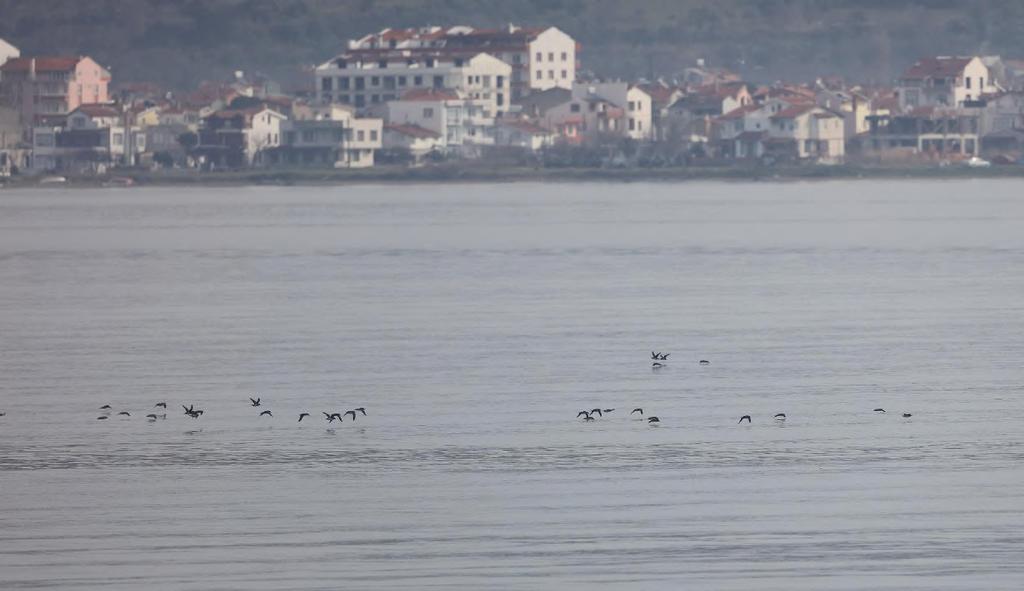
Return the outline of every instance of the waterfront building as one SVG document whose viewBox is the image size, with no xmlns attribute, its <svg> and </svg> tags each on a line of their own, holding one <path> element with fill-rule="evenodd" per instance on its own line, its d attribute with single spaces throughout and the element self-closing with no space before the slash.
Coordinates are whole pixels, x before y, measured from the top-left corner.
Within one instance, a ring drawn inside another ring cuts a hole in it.
<svg viewBox="0 0 1024 591">
<path fill-rule="evenodd" d="M 24 125 L 60 124 L 66 115 L 81 105 L 88 104 L 105 103 L 109 101 L 108 88 L 111 77 L 109 72 L 89 57 L 20 57 L 7 60 L 0 68 L 0 101 L 16 108 Z"/>
</svg>

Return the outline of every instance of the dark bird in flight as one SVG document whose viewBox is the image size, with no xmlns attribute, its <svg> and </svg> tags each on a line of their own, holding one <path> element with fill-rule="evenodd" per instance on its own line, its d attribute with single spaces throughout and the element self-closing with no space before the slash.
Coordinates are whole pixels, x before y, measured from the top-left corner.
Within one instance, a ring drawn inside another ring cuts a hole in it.
<svg viewBox="0 0 1024 591">
<path fill-rule="evenodd" d="M 605 413 L 609 413 L 614 411 L 616 409 L 612 408 L 608 408 L 610 409 L 603 409 L 604 414 Z"/>
<path fill-rule="evenodd" d="M 97 420 L 106 420 L 110 417 L 106 416 L 101 416 L 97 417 Z"/>
<path fill-rule="evenodd" d="M 193 405 L 186 407 L 183 404 L 182 407 L 184 410 L 186 415 L 190 415 L 194 412 Z"/>
<path fill-rule="evenodd" d="M 167 408 L 167 404 L 164 402 L 158 402 L 154 407 L 154 408 L 159 407 L 161 407 L 165 409 Z"/>
<path fill-rule="evenodd" d="M 6 412 L 0 412 L 0 417 L 6 416 Z"/>
<path fill-rule="evenodd" d="M 642 408 L 634 408 L 630 413 L 631 415 L 638 412 L 643 416 L 644 412 Z"/>
<path fill-rule="evenodd" d="M 603 414 L 601 409 L 599 408 L 595 408 L 590 411 L 591 415 L 596 413 L 597 415 L 602 417 L 603 419 Z"/>
<path fill-rule="evenodd" d="M 660 359 L 660 353 L 659 353 L 652 351 L 651 354 L 651 358 L 652 360 L 656 360 Z"/>
<path fill-rule="evenodd" d="M 363 416 L 367 416 L 365 409 L 366 408 L 360 407 L 354 409 L 355 411 L 359 411 Z"/>
<path fill-rule="evenodd" d="M 647 420 L 649 424 L 660 423 L 660 419 L 656 416 L 652 416 L 647 419 Z"/>
<path fill-rule="evenodd" d="M 108 403 L 107 405 L 100 406 L 100 410 L 108 410 L 112 408 Z"/>
<path fill-rule="evenodd" d="M 122 411 L 118 413 L 118 416 L 131 416 L 129 412 L 125 411 Z"/>
<path fill-rule="evenodd" d="M 591 416 L 589 414 L 583 418 L 584 422 L 594 421 L 595 419 Z"/>
<path fill-rule="evenodd" d="M 872 410 L 874 411 L 872 412 L 881 413 L 886 413 L 885 409 L 881 408 L 876 408 Z"/>
<path fill-rule="evenodd" d="M 739 423 L 741 423 L 745 420 L 749 423 L 747 424 L 751 423 L 751 419 L 750 415 L 744 415 L 740 418 Z"/>
<path fill-rule="evenodd" d="M 260 405 L 261 398 L 254 398 L 250 397 L 251 404 L 254 408 L 255 407 L 261 406 Z"/>
<path fill-rule="evenodd" d="M 150 421 L 154 421 L 157 420 L 158 416 L 155 414 L 148 414 L 147 416 L 146 414 L 146 418 L 152 420 Z"/>
<path fill-rule="evenodd" d="M 272 414 L 270 410 L 265 410 L 261 412 L 259 416 L 271 416 L 272 418 Z"/>
<path fill-rule="evenodd" d="M 303 418 L 310 416 L 310 414 L 305 412 L 299 414 L 298 422 L 300 422 L 304 419 Z"/>
<path fill-rule="evenodd" d="M 710 365 L 710 361 L 702 359 L 702 360 L 699 361 L 699 365 Z"/>
<path fill-rule="evenodd" d="M 585 411 L 581 411 L 577 414 L 577 418 L 584 417 L 589 417 L 590 415 L 590 413 L 589 412 L 584 410 Z"/>
<path fill-rule="evenodd" d="M 774 414 L 774 419 L 778 421 L 785 421 L 786 417 L 785 413 L 779 413 L 775 415 Z"/>
<path fill-rule="evenodd" d="M 669 353 L 665 353 L 659 355 L 658 359 L 663 360 L 667 360 L 670 354 Z"/>
<path fill-rule="evenodd" d="M 903 413 L 902 416 L 904 418 L 909 418 L 913 415 L 910 413 Z"/>
<path fill-rule="evenodd" d="M 652 368 L 656 369 L 661 368 L 665 366 L 666 365 L 658 362 L 653 362 L 652 364 Z"/>
<path fill-rule="evenodd" d="M 350 410 L 345 413 L 344 412 L 344 416 L 347 416 L 351 414 L 353 422 L 356 418 L 356 411 L 354 410 Z"/>
</svg>

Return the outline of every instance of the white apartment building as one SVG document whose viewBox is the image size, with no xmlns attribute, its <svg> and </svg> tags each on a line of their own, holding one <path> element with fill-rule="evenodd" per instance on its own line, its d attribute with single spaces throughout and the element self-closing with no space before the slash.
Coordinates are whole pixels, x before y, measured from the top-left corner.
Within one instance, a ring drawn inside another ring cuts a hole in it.
<svg viewBox="0 0 1024 591">
<path fill-rule="evenodd" d="M 398 50 L 382 50 L 372 49 L 348 52 L 321 65 L 316 69 L 317 101 L 322 104 L 338 103 L 351 105 L 360 110 L 377 107 L 398 99 L 408 91 L 426 89 L 446 89 L 458 91 L 481 103 L 491 118 L 508 110 L 511 66 L 486 53 L 458 53 L 408 49 Z"/>
<path fill-rule="evenodd" d="M 387 104 L 387 125 L 411 125 L 428 130 L 438 135 L 440 139 L 440 146 L 450 149 L 460 149 L 464 143 L 473 143 L 468 140 L 470 128 L 467 101 L 454 91 L 442 89 L 424 89 L 407 93 L 400 100 L 392 101 Z M 474 130 L 474 136 L 478 139 L 484 135 L 483 130 Z"/>
<path fill-rule="evenodd" d="M 386 29 L 349 42 L 346 55 L 352 58 L 365 57 L 371 61 L 382 54 L 396 53 L 405 58 L 419 59 L 438 58 L 442 60 L 486 53 L 511 66 L 510 99 L 517 100 L 535 91 L 559 87 L 569 89 L 576 78 L 578 53 L 576 40 L 555 27 L 521 27 L 510 25 L 501 28 L 481 29 L 464 26 L 454 26 L 449 28 L 427 27 L 412 29 Z"/>
<path fill-rule="evenodd" d="M 918 60 L 901 75 L 897 88 L 901 108 L 906 111 L 919 107 L 961 107 L 967 102 L 978 101 L 983 95 L 997 92 L 999 88 L 988 68 L 979 57 L 951 57 L 941 56 Z"/>
<path fill-rule="evenodd" d="M 293 119 L 284 121 L 281 126 L 282 137 L 280 146 L 275 152 L 273 163 L 314 166 L 319 165 L 337 168 L 359 168 L 370 167 L 375 164 L 375 153 L 383 147 L 383 120 L 378 118 L 357 118 L 353 107 L 342 105 L 298 106 L 293 110 Z"/>
</svg>

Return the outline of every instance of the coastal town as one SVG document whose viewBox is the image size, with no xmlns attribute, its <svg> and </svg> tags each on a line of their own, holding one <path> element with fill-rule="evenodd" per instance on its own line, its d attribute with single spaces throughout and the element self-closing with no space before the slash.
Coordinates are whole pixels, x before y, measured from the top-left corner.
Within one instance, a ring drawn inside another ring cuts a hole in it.
<svg viewBox="0 0 1024 591">
<path fill-rule="evenodd" d="M 920 57 L 887 85 L 858 83 L 834 76 L 796 82 L 752 82 L 727 69 L 699 60 L 682 65 L 672 76 L 612 80 L 581 67 L 582 44 L 557 27 L 530 27 L 511 24 L 487 29 L 462 26 L 385 29 L 348 41 L 338 53 L 300 72 L 304 84 L 289 88 L 265 75 L 238 70 L 224 80 L 203 81 L 184 93 L 146 81 L 118 80 L 107 67 L 88 55 L 29 55 L 0 38 L 0 178 L 127 177 L 134 171 L 177 171 L 188 175 L 243 170 L 418 168 L 447 165 L 548 168 L 661 168 L 879 165 L 988 167 L 1021 165 L 1024 142 L 1024 59 L 987 55 Z"/>
</svg>

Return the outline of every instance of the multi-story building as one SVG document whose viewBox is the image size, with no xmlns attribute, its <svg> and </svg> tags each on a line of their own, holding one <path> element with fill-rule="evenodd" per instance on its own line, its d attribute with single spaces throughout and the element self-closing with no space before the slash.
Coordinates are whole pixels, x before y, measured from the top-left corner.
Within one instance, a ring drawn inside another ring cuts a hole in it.
<svg viewBox="0 0 1024 591">
<path fill-rule="evenodd" d="M 80 105 L 109 102 L 108 87 L 111 78 L 109 72 L 89 57 L 20 57 L 9 60 L 0 67 L 0 100 L 18 109 L 24 125 L 37 125 L 58 122 Z"/>
<path fill-rule="evenodd" d="M 102 173 L 111 165 L 135 165 L 139 156 L 148 149 L 145 131 L 137 126 L 126 125 L 127 115 L 110 105 L 86 104 L 80 106 L 67 115 L 65 126 L 38 126 L 33 129 L 33 151 L 31 161 L 31 169 L 37 172 L 52 171 L 69 171 L 73 172 Z"/>
<path fill-rule="evenodd" d="M 978 57 L 953 57 L 941 56 L 918 60 L 901 75 L 897 87 L 901 107 L 905 112 L 920 107 L 956 108 L 977 101 L 985 94 L 993 93 L 999 89 L 985 63 Z"/>
<path fill-rule="evenodd" d="M 317 85 L 317 100 L 322 104 L 336 103 L 352 105 L 359 110 L 383 111 L 385 104 L 398 99 L 410 91 L 429 89 L 445 89 L 462 92 L 466 97 L 479 101 L 491 117 L 499 115 L 508 109 L 511 66 L 486 53 L 446 52 L 434 51 L 429 49 L 425 51 L 401 50 L 361 50 L 344 54 L 321 65 L 316 69 Z"/>
<path fill-rule="evenodd" d="M 198 134 L 198 143 L 192 150 L 192 156 L 197 159 L 203 167 L 224 167 L 235 168 L 260 164 L 264 164 L 267 155 L 281 144 L 281 128 L 286 116 L 262 106 L 245 109 L 232 109 L 222 110 L 205 117 Z"/>
<path fill-rule="evenodd" d="M 339 105 L 331 105 L 308 108 L 295 108 L 294 118 L 283 122 L 281 128 L 282 136 L 281 145 L 272 153 L 272 163 L 306 166 L 325 166 L 337 168 L 360 168 L 374 166 L 376 152 L 383 147 L 383 120 L 376 118 L 357 118 L 353 108 Z"/>
<path fill-rule="evenodd" d="M 747 104 L 716 118 L 715 123 L 719 145 L 726 156 L 739 159 L 771 158 L 778 160 L 812 160 L 833 162 L 842 160 L 845 155 L 845 124 L 843 118 L 838 114 L 815 104 L 801 101 L 788 102 L 782 99 L 772 99 L 761 105 Z"/>
<path fill-rule="evenodd" d="M 653 123 L 652 100 L 650 95 L 638 86 L 624 82 L 583 82 L 572 85 L 572 98 L 579 100 L 591 97 L 598 97 L 606 100 L 612 104 L 624 109 L 623 127 L 617 131 L 626 137 L 637 140 L 650 140 L 653 133 Z"/>
</svg>

